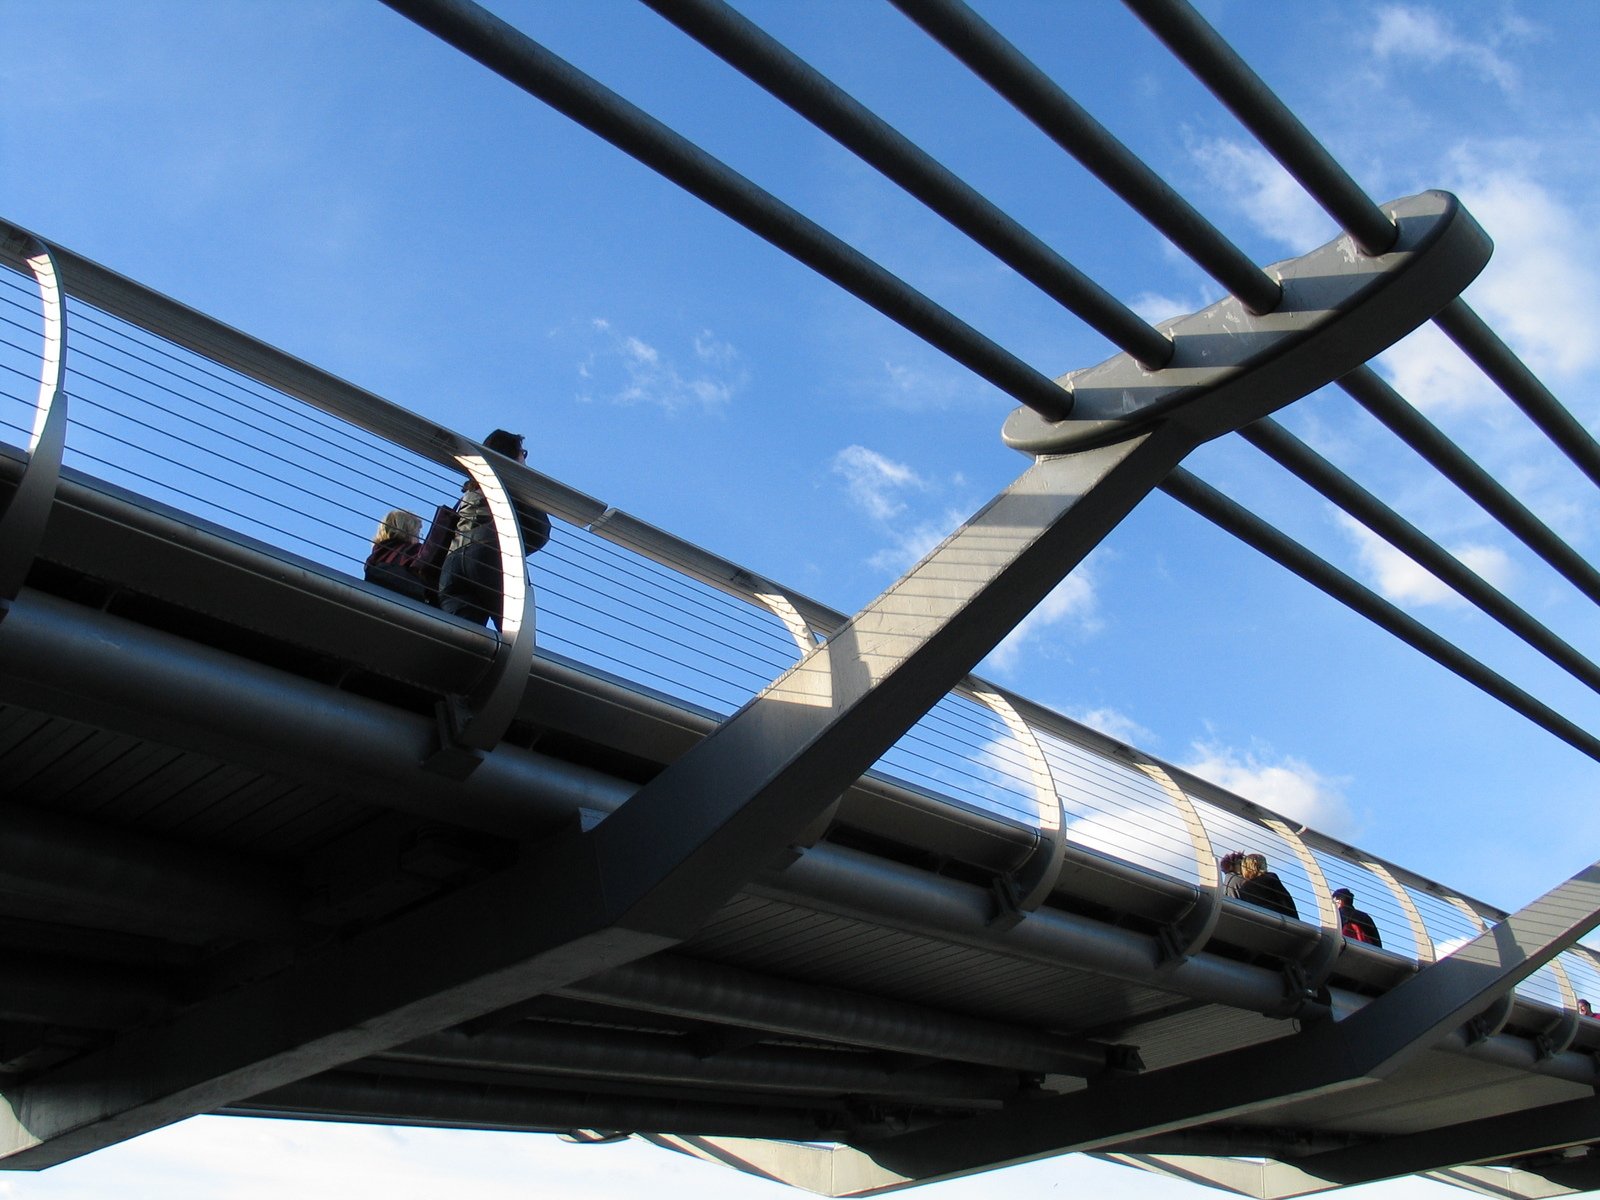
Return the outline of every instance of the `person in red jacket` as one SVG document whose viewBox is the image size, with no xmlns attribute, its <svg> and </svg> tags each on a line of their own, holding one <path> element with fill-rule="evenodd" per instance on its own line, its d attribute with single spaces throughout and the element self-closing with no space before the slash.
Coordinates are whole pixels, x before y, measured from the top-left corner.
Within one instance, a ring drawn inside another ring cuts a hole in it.
<svg viewBox="0 0 1600 1200">
<path fill-rule="evenodd" d="M 1355 907 L 1353 894 L 1350 889 L 1341 887 L 1331 894 L 1337 906 L 1341 932 L 1347 938 L 1381 947 L 1382 941 L 1376 925 L 1367 913 Z"/>
</svg>

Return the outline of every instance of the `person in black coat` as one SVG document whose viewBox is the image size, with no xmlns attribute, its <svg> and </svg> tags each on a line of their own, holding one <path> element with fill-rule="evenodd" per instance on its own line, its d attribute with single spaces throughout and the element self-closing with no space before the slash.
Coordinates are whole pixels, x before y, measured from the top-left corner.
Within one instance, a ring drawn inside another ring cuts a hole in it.
<svg viewBox="0 0 1600 1200">
<path fill-rule="evenodd" d="M 1241 864 L 1241 873 L 1245 879 L 1238 898 L 1244 901 L 1291 918 L 1298 919 L 1297 906 L 1285 886 L 1276 874 L 1268 870 L 1266 857 L 1258 853 L 1252 853 L 1245 856 Z"/>
<path fill-rule="evenodd" d="M 1331 894 L 1337 906 L 1341 932 L 1347 938 L 1381 947 L 1382 941 L 1378 929 L 1369 914 L 1355 907 L 1353 894 L 1350 889 L 1341 887 Z"/>
</svg>

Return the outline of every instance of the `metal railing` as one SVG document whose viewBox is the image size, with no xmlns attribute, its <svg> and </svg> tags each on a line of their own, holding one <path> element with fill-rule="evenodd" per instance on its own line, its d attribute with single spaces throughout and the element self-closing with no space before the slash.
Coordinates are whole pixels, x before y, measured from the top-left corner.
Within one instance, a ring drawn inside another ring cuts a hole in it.
<svg viewBox="0 0 1600 1200">
<path fill-rule="evenodd" d="M 63 386 L 72 404 L 64 465 L 327 572 L 359 578 L 376 522 L 397 506 L 423 515 L 456 499 L 470 465 L 482 485 L 499 483 L 516 504 L 541 506 L 554 517 L 551 542 L 532 562 L 526 629 L 537 609 L 539 651 L 715 719 L 728 715 L 845 621 L 843 615 L 506 459 L 492 463 L 476 444 L 59 249 L 50 248 L 61 275 L 73 358 Z M 1390 952 L 1429 962 L 1504 914 L 1334 839 L 1297 827 L 1265 809 L 975 677 L 935 706 L 877 765 L 873 772 L 953 810 L 989 814 L 1038 834 L 1036 853 L 1017 873 L 1018 903 L 1034 907 L 1047 897 L 1068 844 L 1210 892 L 1216 888 L 1215 855 L 1234 849 L 1262 852 L 1290 889 L 1305 923 L 1330 925 L 1333 888 L 1349 887 L 1378 922 Z M 45 323 L 52 300 L 22 265 L 44 247 L 24 231 L 0 224 L 7 266 L 0 270 L 0 438 L 29 446 L 44 410 L 38 381 L 51 370 Z M 1520 987 L 1520 996 L 1559 1009 L 1600 993 L 1600 960 L 1581 947 Z M 512 634 L 501 633 L 496 651 L 504 694 L 519 694 L 528 670 L 506 667 Z M 501 529 L 518 546 L 514 519 Z"/>
</svg>

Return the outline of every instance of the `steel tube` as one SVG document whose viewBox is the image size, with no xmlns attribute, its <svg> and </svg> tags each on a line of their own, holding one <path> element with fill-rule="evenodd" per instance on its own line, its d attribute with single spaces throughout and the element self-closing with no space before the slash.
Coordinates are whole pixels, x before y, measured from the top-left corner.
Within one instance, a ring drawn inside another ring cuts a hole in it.
<svg viewBox="0 0 1600 1200">
<path fill-rule="evenodd" d="M 1592 601 L 1600 605 L 1600 573 L 1433 425 L 1369 367 L 1362 367 L 1338 381 L 1346 392 Z"/>
<path fill-rule="evenodd" d="M 1141 160 L 1093 118 L 1021 52 L 960 0 L 889 0 L 1012 105 L 1256 314 L 1274 310 L 1282 295 L 1281 287 Z"/>
<path fill-rule="evenodd" d="M 931 1011 L 916 1005 L 794 981 L 778 985 L 754 972 L 660 953 L 557 990 L 557 994 L 574 999 L 698 1019 L 948 1061 L 967 1062 L 1031 1072 L 1086 1076 L 1103 1072 L 1109 1063 L 1108 1046 L 996 1022 Z"/>
<path fill-rule="evenodd" d="M 1583 424 L 1568 411 L 1498 335 L 1460 298 L 1445 307 L 1435 318 L 1435 323 L 1592 481 L 1600 487 L 1600 445 Z"/>
<path fill-rule="evenodd" d="M 653 1086 L 731 1087 L 752 1092 L 828 1096 L 848 1094 L 911 1099 L 923 1102 L 964 1101 L 996 1102 L 1017 1095 L 1021 1075 L 1011 1071 L 939 1065 L 907 1069 L 887 1067 L 876 1056 L 849 1052 L 757 1046 L 712 1056 L 698 1053 L 688 1037 L 532 1023 L 524 1023 L 502 1031 L 472 1035 L 449 1031 L 408 1043 L 378 1057 L 384 1062 L 560 1076 L 586 1081 Z"/>
<path fill-rule="evenodd" d="M 1475 573 L 1457 558 L 1269 418 L 1241 429 L 1241 436 L 1332 502 L 1407 555 L 1484 612 L 1590 688 L 1600 692 L 1600 668 Z"/>
<path fill-rule="evenodd" d="M 1123 0 L 1126 5 L 1258 139 L 1343 228 L 1351 234 L 1367 255 L 1386 253 L 1399 234 L 1396 225 L 1370 198 L 1250 67 L 1185 0 Z"/>
<path fill-rule="evenodd" d="M 1592 759 L 1600 762 L 1600 740 L 1380 597 L 1181 468 L 1174 471 L 1161 487 L 1166 493 L 1428 657 Z"/>
<path fill-rule="evenodd" d="M 1059 420 L 1070 414 L 1070 396 L 1049 379 L 829 232 L 470 0 L 383 0 L 389 7 L 617 147 L 871 306 L 1048 419 Z"/>
<path fill-rule="evenodd" d="M 643 0 L 641 1 L 868 163 L 1146 366 L 1158 370 L 1172 358 L 1172 343 L 999 208 L 772 37 L 720 0 Z"/>
<path fill-rule="evenodd" d="M 642 1099 L 624 1096 L 581 1096 L 571 1092 L 449 1082 L 426 1082 L 334 1071 L 282 1087 L 217 1111 L 223 1115 L 354 1121 L 368 1123 L 560 1133 L 575 1129 L 630 1130 L 809 1140 L 845 1132 L 848 1122 L 839 1106 L 751 1108 L 745 1105 Z"/>
</svg>

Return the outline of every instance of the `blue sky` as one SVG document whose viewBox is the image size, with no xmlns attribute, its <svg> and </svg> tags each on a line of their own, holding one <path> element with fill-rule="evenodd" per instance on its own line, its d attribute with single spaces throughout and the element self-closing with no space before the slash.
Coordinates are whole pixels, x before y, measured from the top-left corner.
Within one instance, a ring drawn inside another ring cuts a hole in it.
<svg viewBox="0 0 1600 1200">
<path fill-rule="evenodd" d="M 841 609 L 858 608 L 1025 465 L 997 436 L 1010 402 L 876 313 L 376 3 L 11 0 L 0 66 L 0 214 L 408 407 L 473 435 L 502 424 L 528 433 L 531 466 Z M 1159 495 L 1144 504 L 987 665 L 992 678 L 1262 802 L 1503 908 L 1521 904 L 1593 859 L 1600 832 L 1594 765 Z M 1458 192 L 1498 244 L 1496 258 L 1467 296 L 1591 428 L 1599 415 L 1600 109 L 1592 68 L 1600 8 L 1549 3 L 1268 5 L 1229 0 L 1202 9 L 1378 200 L 1437 186 Z M 887 266 L 1051 376 L 1106 358 L 1107 343 L 641 6 L 620 0 L 496 2 L 493 10 Z M 1217 299 L 1219 289 L 887 5 L 862 0 L 740 1 L 740 8 L 1149 318 L 1185 313 Z M 0 1197 L 86 1196 L 119 1171 L 153 1196 L 252 1196 L 293 1168 L 303 1196 L 363 1195 L 349 1164 L 395 1172 L 395 1196 L 435 1194 L 466 1173 L 482 1197 L 561 1171 L 573 1194 L 628 1195 L 636 1177 L 681 1186 L 657 1156 L 523 1139 L 201 1121 L 38 1177 L 0 1178 Z M 1261 263 L 1297 255 L 1332 237 L 1333 227 L 1118 4 L 987 2 L 978 8 Z M 1198 453 L 1189 466 L 1590 728 L 1600 728 L 1600 703 L 1234 438 Z M 1590 655 L 1600 655 L 1596 623 L 1586 603 L 1335 391 L 1291 408 L 1284 423 Z M 1600 549 L 1592 490 L 1440 337 L 1425 332 L 1396 347 L 1382 366 L 1401 390 L 1591 557 Z M 1158 1191 L 1138 1176 L 1076 1161 L 1019 1173 L 1021 1197 L 1070 1182 Z M 772 1189 L 685 1163 L 684 1194 L 758 1195 Z M 583 1185 L 578 1175 L 600 1156 L 626 1163 Z"/>
</svg>

